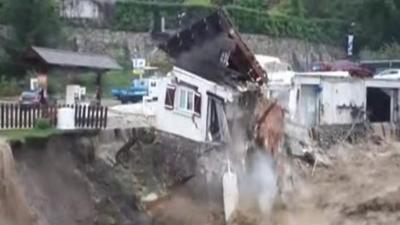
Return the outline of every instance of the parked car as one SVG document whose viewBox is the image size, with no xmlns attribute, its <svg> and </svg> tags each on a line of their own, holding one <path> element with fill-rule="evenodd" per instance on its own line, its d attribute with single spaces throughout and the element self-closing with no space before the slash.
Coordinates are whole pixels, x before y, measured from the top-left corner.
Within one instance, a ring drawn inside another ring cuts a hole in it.
<svg viewBox="0 0 400 225">
<path fill-rule="evenodd" d="M 40 101 L 40 90 L 38 89 L 39 90 L 30 91 L 26 91 L 22 92 L 19 98 L 19 105 L 20 105 L 22 109 L 28 109 L 33 107 L 40 106 L 41 102 Z M 48 95 L 46 99 L 47 104 L 52 105 L 56 105 L 58 100 L 50 95 Z"/>
<path fill-rule="evenodd" d="M 129 102 L 134 103 L 142 101 L 144 96 L 147 96 L 149 92 L 148 83 L 149 82 L 145 79 L 134 79 L 131 86 L 127 88 L 113 88 L 111 91 L 112 95 L 124 104 Z"/>
<path fill-rule="evenodd" d="M 19 103 L 22 109 L 27 109 L 35 106 L 39 106 L 40 104 L 40 91 L 38 90 L 34 90 L 36 91 L 26 91 L 22 92 L 19 99 Z"/>
<path fill-rule="evenodd" d="M 113 96 L 119 100 L 124 104 L 129 102 L 134 103 L 142 101 L 145 96 L 149 99 L 154 101 L 158 100 L 159 90 L 159 83 L 162 79 L 161 78 L 153 77 L 154 78 L 137 79 L 133 79 L 131 86 L 127 88 L 113 88 L 111 91 Z"/>
<path fill-rule="evenodd" d="M 391 79 L 395 80 L 396 79 L 400 79 L 400 69 L 386 69 L 388 70 L 384 70 L 374 76 L 374 78 L 379 79 Z"/>
</svg>

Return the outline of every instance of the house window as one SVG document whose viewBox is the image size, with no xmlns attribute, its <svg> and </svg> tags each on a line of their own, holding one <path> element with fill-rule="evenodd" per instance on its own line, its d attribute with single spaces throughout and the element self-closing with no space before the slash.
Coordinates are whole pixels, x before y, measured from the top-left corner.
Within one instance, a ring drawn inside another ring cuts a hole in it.
<svg viewBox="0 0 400 225">
<path fill-rule="evenodd" d="M 174 109 L 175 92 L 176 88 L 175 86 L 169 85 L 168 84 L 166 91 L 165 104 L 165 108 L 169 109 L 170 110 Z"/>
<path fill-rule="evenodd" d="M 186 111 L 186 112 L 195 113 L 196 115 L 200 115 L 201 113 L 201 97 L 200 93 L 194 91 L 186 88 L 181 88 L 179 92 L 179 110 Z"/>
</svg>

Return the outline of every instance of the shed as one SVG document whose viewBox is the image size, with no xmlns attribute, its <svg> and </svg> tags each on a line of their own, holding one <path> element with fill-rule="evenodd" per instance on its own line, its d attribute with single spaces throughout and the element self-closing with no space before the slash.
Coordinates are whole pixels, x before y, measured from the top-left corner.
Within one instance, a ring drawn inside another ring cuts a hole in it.
<svg viewBox="0 0 400 225">
<path fill-rule="evenodd" d="M 24 57 L 25 61 L 34 67 L 34 69 L 43 73 L 47 73 L 48 70 L 53 68 L 72 69 L 77 69 L 87 71 L 92 71 L 96 73 L 97 76 L 96 83 L 100 94 L 101 92 L 101 81 L 102 75 L 106 72 L 110 70 L 118 70 L 122 69 L 120 65 L 116 62 L 116 60 L 106 55 L 83 53 L 64 50 L 39 47 L 33 46 L 25 52 Z M 98 100 L 100 100 L 101 96 L 99 93 Z"/>
</svg>

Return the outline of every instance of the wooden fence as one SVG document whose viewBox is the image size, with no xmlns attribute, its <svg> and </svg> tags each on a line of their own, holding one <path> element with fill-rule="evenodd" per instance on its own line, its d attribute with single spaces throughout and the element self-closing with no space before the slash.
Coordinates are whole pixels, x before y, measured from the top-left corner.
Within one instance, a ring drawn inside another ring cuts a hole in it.
<svg viewBox="0 0 400 225">
<path fill-rule="evenodd" d="M 86 128 L 106 128 L 107 126 L 108 108 L 103 106 L 88 106 L 76 105 L 75 107 L 74 105 L 75 111 L 75 127 Z"/>
<path fill-rule="evenodd" d="M 108 108 L 103 106 L 70 105 L 39 106 L 23 106 L 13 103 L 0 103 L 0 129 L 18 129 L 33 128 L 35 125 L 37 120 L 41 118 L 47 118 L 53 128 L 57 126 L 57 114 L 58 108 L 66 107 L 75 109 L 74 120 L 75 118 L 75 127 L 83 129 L 99 129 L 106 128 L 107 126 Z"/>
</svg>

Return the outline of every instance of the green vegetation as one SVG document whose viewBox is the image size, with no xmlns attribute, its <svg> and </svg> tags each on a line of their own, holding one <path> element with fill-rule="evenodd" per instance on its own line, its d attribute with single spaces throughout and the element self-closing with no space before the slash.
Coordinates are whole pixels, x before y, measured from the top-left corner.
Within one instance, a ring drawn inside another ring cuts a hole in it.
<svg viewBox="0 0 400 225">
<path fill-rule="evenodd" d="M 87 88 L 88 97 L 93 97 L 96 89 L 96 75 L 93 73 L 82 73 L 74 74 L 74 76 L 69 78 L 53 72 L 49 77 L 48 81 L 49 83 L 49 93 L 55 95 L 63 95 L 65 92 L 65 85 L 69 83 L 77 84 L 83 86 Z M 130 85 L 133 78 L 138 77 L 131 72 L 133 71 L 123 70 L 121 71 L 112 71 L 107 73 L 103 75 L 102 82 L 103 92 L 103 96 L 107 97 L 111 97 L 111 89 L 118 87 L 126 87 Z"/>
<path fill-rule="evenodd" d="M 49 119 L 45 118 L 39 118 L 35 123 L 35 129 L 40 130 L 44 130 L 49 129 L 51 128 L 51 124 Z"/>
<path fill-rule="evenodd" d="M 400 20 L 400 0 L 229 0 L 152 0 L 148 1 L 122 0 L 117 2 L 109 21 L 105 25 L 113 29 L 140 32 L 147 32 L 159 25 L 161 16 L 166 19 L 166 29 L 175 29 L 193 22 L 208 15 L 221 6 L 229 13 L 240 32 L 249 33 L 264 34 L 279 38 L 294 38 L 327 44 L 344 45 L 345 36 L 350 32 L 355 33 L 355 50 L 361 50 L 360 57 L 385 58 L 399 56 L 400 29 L 397 28 Z M 25 66 L 21 61 L 23 52 L 32 45 L 36 45 L 52 47 L 63 45 L 63 26 L 60 21 L 58 12 L 60 0 L 0 0 L 0 22 L 9 25 L 12 32 L 7 36 L 0 35 L 0 95 L 18 95 L 27 84 L 26 79 L 29 75 Z M 112 72 L 104 76 L 104 86 L 103 93 L 108 96 L 112 87 L 125 86 L 129 85 L 134 76 L 130 70 L 130 54 L 127 45 L 123 48 L 116 47 L 116 59 L 124 67 L 126 71 Z M 62 76 L 53 76 L 49 79 L 50 93 L 59 93 L 64 92 L 64 85 L 69 82 L 70 77 Z M 87 86 L 89 93 L 94 92 L 95 74 L 87 74 L 73 78 L 79 84 Z M 160 66 L 166 72 L 170 66 L 168 62 L 156 62 L 152 65 Z M 179 22 L 178 15 L 182 15 L 184 11 L 185 15 Z"/>
<path fill-rule="evenodd" d="M 23 89 L 25 79 L 22 79 L 18 80 L 14 78 L 9 78 L 4 76 L 0 76 L 0 96 L 15 96 L 20 94 Z"/>
<path fill-rule="evenodd" d="M 211 3 L 211 1 L 209 0 L 186 0 L 185 3 L 185 4 L 192 5 L 210 5 Z"/>
<path fill-rule="evenodd" d="M 400 1 L 396 0 L 280 0 L 188 0 L 183 3 L 171 0 L 167 2 L 155 1 L 146 2 L 140 1 L 126 1 L 117 3 L 114 21 L 115 28 L 124 30 L 137 31 L 148 31 L 156 17 L 165 16 L 167 28 L 178 28 L 178 13 L 187 12 L 184 21 L 189 23 L 208 14 L 216 9 L 216 5 L 222 5 L 230 14 L 241 32 L 245 32 L 270 35 L 276 37 L 290 37 L 339 45 L 344 45 L 345 36 L 350 32 L 354 32 L 356 39 L 356 50 L 366 48 L 374 50 L 380 49 L 383 43 L 400 42 L 400 31 L 397 26 L 400 19 Z"/>
<path fill-rule="evenodd" d="M 230 15 L 241 32 L 250 33 L 266 34 L 276 37 L 292 37 L 315 41 L 334 43 L 338 43 L 341 39 L 344 33 L 345 26 L 343 21 L 331 19 L 305 19 L 301 17 L 278 15 L 272 15 L 265 11 L 261 11 L 257 9 L 251 9 L 239 6 L 229 5 L 224 7 Z M 116 6 L 116 11 L 114 23 L 114 27 L 121 30 L 127 30 L 139 32 L 143 32 L 148 30 L 155 14 L 165 17 L 167 29 L 171 28 L 175 28 L 179 26 L 178 16 L 181 12 L 185 12 L 187 20 L 185 23 L 190 23 L 212 13 L 217 7 L 206 5 L 189 5 L 148 2 L 118 2 Z"/>
<path fill-rule="evenodd" d="M 12 141 L 21 141 L 23 142 L 27 139 L 44 139 L 49 137 L 60 132 L 61 131 L 59 131 L 55 129 L 20 129 L 16 130 L 12 130 L 2 131 L 0 132 L 0 136 L 4 136 L 7 140 Z"/>
<path fill-rule="evenodd" d="M 138 76 L 133 74 L 132 71 L 114 71 L 106 74 L 103 79 L 103 92 L 104 96 L 111 96 L 111 89 L 113 88 L 124 87 L 128 87 L 131 83 L 133 78 L 138 78 Z"/>
<path fill-rule="evenodd" d="M 379 59 L 383 60 L 390 59 L 399 59 L 400 57 L 400 44 L 398 43 L 391 43 L 389 44 L 385 44 L 380 48 L 378 50 L 374 51 L 370 49 L 365 49 L 360 52 L 360 58 L 363 59 L 374 59 L 379 60 Z"/>
<path fill-rule="evenodd" d="M 2 0 L 1 15 L 2 23 L 8 24 L 12 29 L 12 35 L 6 37 L 0 36 L 0 43 L 2 43 L 0 47 L 0 52 L 3 52 L 1 59 L 0 72 L 5 73 L 10 76 L 21 75 L 25 74 L 24 66 L 21 62 L 22 54 L 27 48 L 33 45 L 46 46 L 53 46 L 59 44 L 59 42 L 61 27 L 58 14 L 57 7 L 55 0 L 42 0 L 38 1 L 26 0 Z"/>
</svg>

